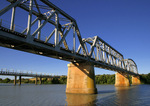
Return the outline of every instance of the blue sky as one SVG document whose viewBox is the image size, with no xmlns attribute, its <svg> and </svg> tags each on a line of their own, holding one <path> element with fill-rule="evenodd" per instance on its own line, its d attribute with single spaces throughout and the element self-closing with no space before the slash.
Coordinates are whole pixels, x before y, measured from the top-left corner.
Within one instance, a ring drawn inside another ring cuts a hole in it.
<svg viewBox="0 0 150 106">
<path fill-rule="evenodd" d="M 149 53 L 150 55 L 150 41 L 149 43 L 150 37 L 150 0 L 49 0 L 63 10 L 75 19 L 76 19 L 79 28 L 82 36 L 84 38 L 92 37 L 97 35 L 121 53 L 123 54 L 124 58 L 129 58 L 133 59 L 136 63 L 140 74 L 144 73 L 145 74 L 150 73 L 150 61 L 149 63 L 150 58 Z M 26 71 L 30 71 L 48 73 L 62 75 L 67 75 L 67 69 L 68 71 L 67 65 L 69 62 L 64 61 L 51 58 L 19 51 L 6 48 L 0 46 L 0 68 L 5 68 Z M 95 68 L 95 74 L 113 74 L 116 72 Z M 7 4 L 4 0 L 0 0 L 0 10 Z M 20 18 L 24 18 L 21 16 L 20 14 Z"/>
</svg>

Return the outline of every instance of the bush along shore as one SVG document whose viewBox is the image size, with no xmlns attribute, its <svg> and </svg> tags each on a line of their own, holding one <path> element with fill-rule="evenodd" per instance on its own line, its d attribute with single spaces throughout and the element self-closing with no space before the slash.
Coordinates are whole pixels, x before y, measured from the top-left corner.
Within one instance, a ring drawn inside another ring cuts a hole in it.
<svg viewBox="0 0 150 106">
<path fill-rule="evenodd" d="M 103 74 L 105 75 L 97 75 L 95 76 L 95 80 L 96 84 L 115 84 L 115 77 L 114 73 L 113 75 Z M 67 76 L 60 76 L 60 78 L 42 78 L 42 84 L 66 84 L 67 82 Z M 142 84 L 150 84 L 150 73 L 148 74 L 141 74 L 140 76 L 140 80 Z M 21 81 L 23 83 L 35 83 L 35 78 L 28 79 L 26 78 L 22 78 Z M 8 78 L 2 79 L 0 77 L 0 83 L 12 83 L 14 82 L 13 78 L 12 80 Z M 129 76 L 130 83 L 132 81 L 131 78 L 131 76 Z M 38 81 L 39 83 L 39 78 Z M 19 82 L 18 79 L 17 81 Z"/>
</svg>

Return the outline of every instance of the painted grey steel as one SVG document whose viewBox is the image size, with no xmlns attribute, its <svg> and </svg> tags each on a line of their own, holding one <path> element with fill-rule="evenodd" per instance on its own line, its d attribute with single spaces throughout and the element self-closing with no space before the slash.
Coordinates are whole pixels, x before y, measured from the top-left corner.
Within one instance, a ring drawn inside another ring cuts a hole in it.
<svg viewBox="0 0 150 106">
<path fill-rule="evenodd" d="M 91 62 L 97 67 L 101 68 L 115 71 L 128 73 L 134 75 L 138 75 L 137 67 L 134 61 L 130 59 L 124 59 L 123 55 L 120 53 L 99 37 L 97 36 L 90 38 L 86 38 L 82 39 L 76 20 L 59 8 L 47 0 L 7 0 L 11 4 L 6 7 L 0 11 L 0 16 L 1 16 L 7 12 L 8 10 L 12 9 L 12 14 L 11 18 L 10 29 L 6 28 L 3 24 L 3 19 L 0 24 L 0 46 L 6 47 L 19 50 L 36 54 L 54 58 L 72 62 Z M 16 21 L 15 18 L 16 13 L 15 12 L 17 6 L 18 8 L 22 10 L 28 12 L 28 20 L 29 21 L 25 22 L 27 25 L 27 27 L 21 31 L 18 31 L 14 26 Z M 44 39 L 41 38 L 45 37 L 41 34 L 43 28 L 48 24 L 53 25 L 52 29 L 53 28 L 50 34 Z M 67 36 L 68 37 L 69 37 L 72 36 L 71 43 L 68 44 Z M 34 23 L 39 23 L 36 25 L 38 25 L 36 29 L 32 30 L 31 30 L 36 24 Z M 72 44 L 72 46 L 70 49 L 70 44 Z M 33 19 L 33 16 L 37 18 Z M 49 42 L 53 40 L 53 43 Z M 68 33 L 72 33 L 71 35 Z M 78 47 L 78 49 L 75 48 Z M 44 8 L 44 13 L 43 11 Z"/>
</svg>

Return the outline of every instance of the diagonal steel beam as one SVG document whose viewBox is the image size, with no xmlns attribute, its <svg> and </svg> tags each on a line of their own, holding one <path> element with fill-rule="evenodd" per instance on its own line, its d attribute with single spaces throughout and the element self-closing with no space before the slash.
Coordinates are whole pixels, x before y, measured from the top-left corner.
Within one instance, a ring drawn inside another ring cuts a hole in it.
<svg viewBox="0 0 150 106">
<path fill-rule="evenodd" d="M 59 47 L 65 39 L 72 26 L 72 23 L 68 28 L 68 29 L 63 36 L 58 45 Z M 68 49 L 67 47 L 66 49 Z"/>
<path fill-rule="evenodd" d="M 67 18 L 75 22 L 75 19 L 73 18 L 62 10 L 58 7 L 53 4 L 47 0 L 39 0 L 41 1 L 49 6 L 49 7 L 54 9 L 55 10 L 60 11 L 58 12 Z"/>
<path fill-rule="evenodd" d="M 35 24 L 39 19 L 39 17 L 37 17 L 31 24 L 31 26 Z M 25 30 L 20 33 L 24 33 L 23 34 L 27 31 L 27 27 Z"/>
<path fill-rule="evenodd" d="M 39 8 L 36 0 L 34 0 L 36 7 L 39 13 L 40 15 L 41 13 L 41 12 Z"/>
<path fill-rule="evenodd" d="M 46 38 L 45 42 L 46 44 L 55 32 L 55 28 L 50 35 L 49 34 L 48 38 Z"/>
<path fill-rule="evenodd" d="M 81 35 L 77 25 L 75 21 L 76 28 L 75 26 L 75 28 L 78 38 L 79 41 L 81 45 L 82 51 L 83 49 L 83 53 L 86 57 L 87 55 L 87 53 L 84 46 L 84 43 L 83 43 Z"/>
<path fill-rule="evenodd" d="M 40 19 L 46 20 L 48 18 L 45 16 L 46 15 L 40 14 L 37 12 L 33 10 L 32 9 L 32 14 L 34 14 L 36 16 L 42 18 Z M 27 11 L 28 13 L 29 11 L 29 9 L 26 5 L 22 4 L 20 5 L 19 6 L 19 7 Z M 55 25 L 55 22 L 51 20 L 48 21 L 48 22 L 54 25 Z"/>
<path fill-rule="evenodd" d="M 67 43 L 65 39 L 64 38 L 63 43 L 64 45 L 67 50 L 69 49 Z M 63 33 L 65 29 L 64 29 L 62 32 L 60 28 L 59 30 L 61 38 L 63 38 Z"/>
<path fill-rule="evenodd" d="M 93 42 L 92 47 L 90 52 L 89 57 L 91 57 L 93 53 L 95 45 L 96 45 L 97 37 L 96 35 L 95 38 Z"/>
<path fill-rule="evenodd" d="M 41 23 L 41 26 L 31 35 L 34 36 L 38 33 L 38 31 L 42 29 L 44 25 L 49 21 L 47 20 L 51 20 L 49 19 L 56 13 L 54 12 L 47 18 L 48 19 L 44 21 L 42 25 Z"/>
<path fill-rule="evenodd" d="M 0 16 L 7 12 L 8 11 L 13 7 L 17 6 L 22 0 L 19 0 L 14 3 L 12 3 L 0 11 Z"/>
<path fill-rule="evenodd" d="M 81 49 L 81 44 L 80 44 L 77 50 L 77 53 L 79 53 Z"/>
</svg>

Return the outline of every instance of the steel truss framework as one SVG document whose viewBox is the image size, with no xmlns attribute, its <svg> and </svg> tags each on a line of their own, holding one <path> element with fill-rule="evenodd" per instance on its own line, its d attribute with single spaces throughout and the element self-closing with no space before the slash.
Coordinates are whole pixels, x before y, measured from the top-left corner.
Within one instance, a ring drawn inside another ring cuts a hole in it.
<svg viewBox="0 0 150 106">
<path fill-rule="evenodd" d="M 8 29 L 3 25 L 3 21 L 1 19 L 0 24 L 0 45 L 6 47 L 24 51 L 41 55 L 73 62 L 89 62 L 93 63 L 96 67 L 98 67 L 115 71 L 128 73 L 134 75 L 138 75 L 137 67 L 134 61 L 130 59 L 124 59 L 122 54 L 120 53 L 103 40 L 97 36 L 96 36 L 92 38 L 87 38 L 82 39 L 78 26 L 75 19 L 70 16 L 62 10 L 47 0 L 6 0 L 11 3 L 6 7 L 1 10 L 0 11 L 0 16 L 2 16 L 10 10 L 12 10 L 11 21 Z M 28 12 L 28 20 L 24 22 L 27 24 L 27 27 L 21 31 L 17 31 L 15 27 L 15 22 L 18 20 L 15 20 L 16 13 L 16 7 L 18 8 L 17 9 L 21 9 L 26 12 Z M 46 29 L 48 32 L 49 28 L 51 28 L 50 33 L 49 35 L 48 35 L 43 39 L 44 36 L 41 33 L 47 24 L 49 24 L 53 26 L 54 27 L 49 27 Z M 70 44 L 68 40 L 66 40 L 66 36 L 71 36 L 72 47 L 70 48 Z M 50 40 L 52 41 L 54 42 L 50 42 Z M 75 48 L 78 47 L 78 49 Z"/>
</svg>

